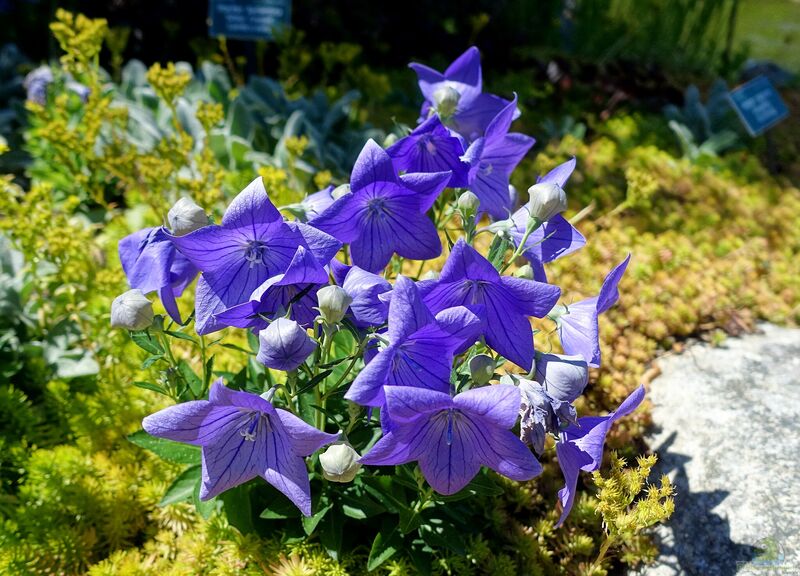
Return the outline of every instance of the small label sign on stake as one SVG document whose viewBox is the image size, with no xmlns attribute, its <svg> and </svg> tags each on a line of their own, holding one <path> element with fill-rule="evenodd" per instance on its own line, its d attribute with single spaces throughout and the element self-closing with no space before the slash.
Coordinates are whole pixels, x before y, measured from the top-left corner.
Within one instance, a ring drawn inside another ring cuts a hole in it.
<svg viewBox="0 0 800 576">
<path fill-rule="evenodd" d="M 209 0 L 209 35 L 213 37 L 223 36 L 229 38 L 248 40 L 267 40 L 272 39 L 274 29 L 291 22 L 291 0 Z"/>
<path fill-rule="evenodd" d="M 729 92 L 730 102 L 747 130 L 751 136 L 757 136 L 787 117 L 790 112 L 778 93 L 766 77 L 762 75 L 755 78 Z"/>
</svg>

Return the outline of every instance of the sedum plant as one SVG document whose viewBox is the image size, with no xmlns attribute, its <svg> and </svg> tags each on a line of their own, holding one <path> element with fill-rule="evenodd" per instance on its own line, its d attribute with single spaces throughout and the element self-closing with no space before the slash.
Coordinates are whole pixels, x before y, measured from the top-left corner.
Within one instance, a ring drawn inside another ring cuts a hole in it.
<svg viewBox="0 0 800 576">
<path fill-rule="evenodd" d="M 573 508 L 580 472 L 600 469 L 605 438 L 615 421 L 633 412 L 645 398 L 640 386 L 607 416 L 579 417 L 575 404 L 588 384 L 589 368 L 601 365 L 599 316 L 615 305 L 630 255 L 610 271 L 597 295 L 574 303 L 558 303 L 562 290 L 549 281 L 544 265 L 581 248 L 587 241 L 560 213 L 567 208 L 564 188 L 576 165 L 573 158 L 531 183 L 529 202 L 520 208 L 508 180 L 533 143 L 533 138 L 509 130 L 519 112 L 516 102 L 483 91 L 478 50 L 471 47 L 442 73 L 413 63 L 425 99 L 418 127 L 386 149 L 369 139 L 359 154 L 346 185 L 324 189 L 281 211 L 271 200 L 264 177 L 257 177 L 229 203 L 218 223 L 210 223 L 203 208 L 184 198 L 165 215 L 169 225 L 142 229 L 119 241 L 119 256 L 131 289 L 111 304 L 112 325 L 131 331 L 132 341 L 149 354 L 143 366 L 160 368 L 159 381 L 137 383 L 169 399 L 170 405 L 146 417 L 131 441 L 170 461 L 186 465 L 162 498 L 163 504 L 191 501 L 202 517 L 220 512 L 244 534 L 283 534 L 294 541 L 318 542 L 333 558 L 368 545 L 367 567 L 372 570 L 392 559 L 411 563 L 428 574 L 443 550 L 462 557 L 484 514 L 481 499 L 503 493 L 498 477 L 526 483 L 544 472 L 540 460 L 555 451 L 566 482 L 559 494 L 559 527 Z M 563 355 L 535 349 L 532 317 L 558 334 Z M 215 366 L 218 350 L 240 351 L 242 360 L 223 369 Z M 156 315 L 147 296 L 156 292 L 167 315 Z M 513 561 L 497 557 L 499 573 L 513 570 Z M 189 345 L 192 353 L 180 358 L 174 348 Z M 194 298 L 192 312 L 182 301 Z"/>
</svg>

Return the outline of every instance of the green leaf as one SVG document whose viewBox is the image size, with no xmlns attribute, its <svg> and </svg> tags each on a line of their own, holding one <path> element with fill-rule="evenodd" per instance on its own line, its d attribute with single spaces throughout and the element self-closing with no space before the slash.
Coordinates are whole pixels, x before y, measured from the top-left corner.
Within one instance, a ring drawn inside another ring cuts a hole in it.
<svg viewBox="0 0 800 576">
<path fill-rule="evenodd" d="M 201 476 L 201 467 L 197 464 L 184 470 L 173 482 L 167 490 L 159 503 L 159 506 L 166 506 L 175 503 L 185 501 L 191 499 Z"/>
<path fill-rule="evenodd" d="M 215 356 L 212 356 L 206 360 L 204 375 L 205 373 L 205 380 L 204 385 L 207 390 L 212 380 L 213 375 L 213 371 Z"/>
<path fill-rule="evenodd" d="M 396 526 L 388 531 L 387 521 L 384 525 L 373 541 L 369 555 L 367 565 L 367 571 L 373 571 L 392 557 L 398 550 L 402 544 L 402 539 L 399 534 Z"/>
<path fill-rule="evenodd" d="M 183 360 L 181 360 L 178 365 L 178 370 L 188 385 L 195 398 L 199 397 L 202 392 L 203 384 L 201 378 L 197 376 L 190 366 Z"/>
<path fill-rule="evenodd" d="M 415 509 L 406 509 L 400 511 L 399 518 L 399 523 L 398 527 L 403 534 L 407 534 L 420 526 L 422 519 L 420 512 Z"/>
<path fill-rule="evenodd" d="M 487 258 L 493 266 L 499 270 L 502 265 L 506 251 L 509 249 L 510 245 L 509 241 L 503 237 L 495 235 L 490 245 Z"/>
<path fill-rule="evenodd" d="M 152 452 L 161 458 L 170 462 L 181 464 L 197 464 L 200 460 L 200 448 L 195 446 L 175 442 L 152 436 L 142 429 L 127 436 L 127 439 L 134 444 Z"/>
<path fill-rule="evenodd" d="M 305 533 L 309 536 L 313 533 L 319 523 L 332 508 L 334 504 L 328 504 L 317 511 L 316 513 L 309 517 L 302 516 L 302 522 Z"/>
<path fill-rule="evenodd" d="M 298 395 L 310 390 L 330 375 L 333 371 L 332 369 L 328 369 L 321 372 L 315 376 L 303 386 L 301 388 L 297 393 Z"/>
<path fill-rule="evenodd" d="M 144 331 L 139 331 L 131 332 L 131 337 L 133 342 L 142 349 L 153 355 L 164 355 L 164 349 L 158 340 L 152 336 L 148 331 Z"/>
<path fill-rule="evenodd" d="M 250 487 L 246 484 L 229 489 L 220 495 L 225 513 L 229 523 L 245 535 L 254 531 L 254 526 L 251 512 Z"/>
<path fill-rule="evenodd" d="M 343 516 L 339 508 L 335 507 L 326 514 L 323 520 L 322 528 L 319 533 L 320 542 L 326 550 L 329 556 L 335 560 L 339 560 L 341 551 L 343 532 Z"/>
<path fill-rule="evenodd" d="M 196 339 L 185 333 L 177 331 L 172 331 L 164 330 L 164 333 L 170 336 L 180 339 L 189 341 L 195 344 L 198 344 L 198 341 Z"/>
<path fill-rule="evenodd" d="M 250 355 L 254 355 L 255 353 L 251 351 L 237 345 L 229 343 L 222 343 L 219 345 L 225 348 L 237 351 Z"/>
<path fill-rule="evenodd" d="M 151 383 L 142 381 L 136 381 L 132 384 L 138 387 L 156 392 L 164 395 L 168 394 L 166 390 L 162 387 L 156 384 Z"/>
<path fill-rule="evenodd" d="M 216 508 L 218 500 L 215 498 L 205 501 L 200 500 L 200 491 L 202 484 L 202 477 L 199 477 L 194 487 L 192 495 L 192 501 L 198 514 L 204 519 L 208 519 Z"/>
<path fill-rule="evenodd" d="M 142 364 L 142 369 L 146 369 L 150 367 L 158 361 L 164 359 L 164 355 L 150 355 Z"/>
</svg>

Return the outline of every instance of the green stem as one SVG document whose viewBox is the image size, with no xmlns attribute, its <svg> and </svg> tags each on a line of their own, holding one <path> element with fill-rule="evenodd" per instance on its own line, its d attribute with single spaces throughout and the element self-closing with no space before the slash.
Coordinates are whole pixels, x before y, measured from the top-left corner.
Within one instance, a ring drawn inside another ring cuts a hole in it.
<svg viewBox="0 0 800 576">
<path fill-rule="evenodd" d="M 532 216 L 528 221 L 524 236 L 509 260 L 504 265 L 500 271 L 502 273 L 513 263 L 515 259 L 523 254 L 526 248 L 526 243 L 531 234 L 542 225 L 542 221 Z"/>
<path fill-rule="evenodd" d="M 607 535 L 605 540 L 599 551 L 598 555 L 592 565 L 593 569 L 597 568 L 601 568 L 603 561 L 614 539 L 609 535 Z"/>
</svg>

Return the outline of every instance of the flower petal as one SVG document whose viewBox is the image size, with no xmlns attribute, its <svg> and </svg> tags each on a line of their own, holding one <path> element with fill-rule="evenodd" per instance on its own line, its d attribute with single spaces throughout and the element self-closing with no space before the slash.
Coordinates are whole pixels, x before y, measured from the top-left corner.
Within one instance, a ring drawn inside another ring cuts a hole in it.
<svg viewBox="0 0 800 576">
<path fill-rule="evenodd" d="M 497 384 L 470 389 L 457 395 L 453 398 L 454 406 L 473 415 L 477 416 L 505 429 L 510 429 L 516 421 L 520 407 L 520 391 L 516 386 L 509 384 Z"/>
<path fill-rule="evenodd" d="M 604 281 L 597 299 L 597 313 L 600 314 L 606 311 L 618 301 L 619 297 L 618 285 L 624 274 L 632 255 L 628 254 L 629 255 L 607 275 Z"/>
<path fill-rule="evenodd" d="M 432 322 L 434 318 L 423 301 L 418 288 L 413 281 L 402 275 L 397 277 L 392 293 L 388 316 L 389 326 L 389 336 L 392 342 L 397 342 L 404 339 L 424 326 Z"/>
<path fill-rule="evenodd" d="M 441 272 L 439 283 L 447 283 L 465 279 L 492 281 L 497 280 L 500 276 L 494 266 L 461 238 L 455 244 Z"/>
<path fill-rule="evenodd" d="M 525 315 L 541 318 L 551 311 L 560 297 L 561 291 L 559 287 L 553 285 L 516 277 L 504 276 L 499 280 L 502 287 L 503 297 L 507 299 L 509 304 Z M 499 297 L 501 291 L 495 288 L 492 291 L 494 297 L 495 291 Z"/>
<path fill-rule="evenodd" d="M 419 210 L 426 213 L 433 205 L 441 192 L 449 183 L 454 172 L 450 170 L 427 173 L 410 173 L 400 176 L 401 184 L 406 188 L 414 192 L 419 201 Z"/>
<path fill-rule="evenodd" d="M 186 402 L 169 407 L 144 418 L 142 424 L 144 430 L 153 436 L 179 442 L 202 446 L 215 442 L 218 436 L 224 432 L 229 426 L 238 424 L 246 418 L 242 411 L 234 407 L 221 407 L 204 400 Z"/>
<path fill-rule="evenodd" d="M 285 431 L 290 437 L 292 450 L 299 456 L 305 457 L 310 455 L 324 446 L 335 441 L 339 438 L 339 434 L 330 434 L 322 431 L 308 424 L 301 419 L 286 410 L 280 409 L 276 409 L 277 415 L 281 422 Z"/>
<path fill-rule="evenodd" d="M 537 183 L 541 182 L 548 183 L 555 183 L 562 188 L 564 188 L 576 165 L 576 159 L 573 157 L 572 159 L 554 168 L 544 176 L 538 179 Z"/>
<path fill-rule="evenodd" d="M 373 139 L 369 139 L 359 154 L 352 171 L 350 182 L 351 189 L 354 193 L 364 190 L 372 191 L 378 182 L 397 182 L 397 175 L 390 156 Z"/>
<path fill-rule="evenodd" d="M 386 386 L 384 390 L 386 397 L 386 408 L 393 422 L 398 424 L 411 422 L 422 415 L 454 407 L 449 394 L 432 390 L 400 386 Z"/>
<path fill-rule="evenodd" d="M 454 494 L 465 487 L 480 470 L 480 462 L 472 441 L 474 437 L 471 423 L 462 415 L 454 415 L 451 427 L 448 431 L 448 418 L 443 414 L 427 421 L 419 433 L 424 439 L 425 450 L 419 455 L 419 467 L 428 482 L 437 492 L 446 495 Z"/>
<path fill-rule="evenodd" d="M 270 200 L 261 177 L 257 177 L 243 190 L 238 194 L 227 208 L 222 220 L 222 226 L 228 228 L 238 228 L 251 229 L 255 235 L 258 225 L 262 224 L 283 221 L 280 213 Z"/>
</svg>

